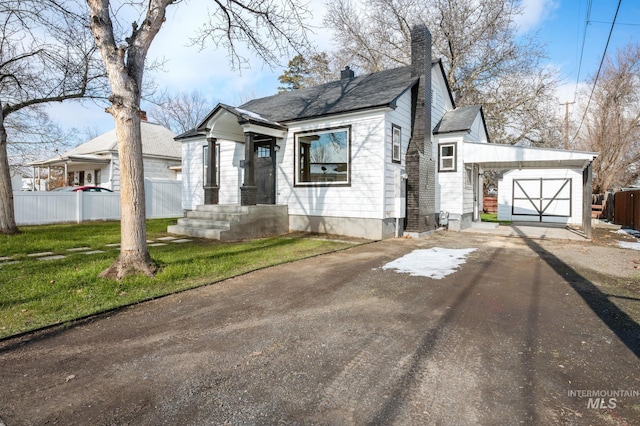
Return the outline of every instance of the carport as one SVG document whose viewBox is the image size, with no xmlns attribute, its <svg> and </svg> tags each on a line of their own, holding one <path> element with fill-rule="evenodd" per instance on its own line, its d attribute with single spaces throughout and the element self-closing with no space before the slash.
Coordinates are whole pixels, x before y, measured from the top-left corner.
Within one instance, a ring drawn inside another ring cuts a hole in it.
<svg viewBox="0 0 640 426">
<path fill-rule="evenodd" d="M 591 237 L 592 162 L 599 154 L 591 152 L 515 146 L 499 144 L 464 142 L 463 163 L 473 165 L 478 165 L 481 170 L 493 169 L 506 171 L 511 170 L 540 170 L 539 176 L 534 171 L 526 178 L 514 180 L 510 196 L 511 208 L 514 216 L 522 220 L 545 222 L 553 222 L 555 218 L 563 217 L 572 204 L 571 183 L 569 179 L 550 176 L 549 169 L 558 170 L 580 170 L 582 174 L 582 201 L 581 205 L 582 227 L 587 238 Z"/>
</svg>

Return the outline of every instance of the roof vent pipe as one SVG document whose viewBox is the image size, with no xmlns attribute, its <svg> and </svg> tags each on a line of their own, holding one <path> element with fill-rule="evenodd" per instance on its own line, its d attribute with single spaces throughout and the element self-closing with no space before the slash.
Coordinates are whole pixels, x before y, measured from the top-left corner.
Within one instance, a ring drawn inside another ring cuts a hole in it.
<svg viewBox="0 0 640 426">
<path fill-rule="evenodd" d="M 350 79 L 355 77 L 355 74 L 353 70 L 351 70 L 349 66 L 346 66 L 344 70 L 341 71 L 341 78 L 342 80 L 346 79 Z"/>
</svg>

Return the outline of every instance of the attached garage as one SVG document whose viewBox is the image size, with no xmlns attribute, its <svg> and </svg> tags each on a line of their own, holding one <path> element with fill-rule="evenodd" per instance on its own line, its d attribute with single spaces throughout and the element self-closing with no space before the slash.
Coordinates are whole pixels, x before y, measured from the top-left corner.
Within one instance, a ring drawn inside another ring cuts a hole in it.
<svg viewBox="0 0 640 426">
<path fill-rule="evenodd" d="M 554 149 L 523 147 L 495 144 L 464 143 L 464 164 L 478 164 L 481 170 L 494 169 L 504 171 L 498 187 L 498 220 L 569 224 L 582 226 L 588 238 L 591 234 L 591 215 L 592 163 L 598 153 Z"/>
<path fill-rule="evenodd" d="M 575 225 L 582 225 L 582 202 L 583 198 L 582 181 L 582 170 L 576 169 L 522 169 L 505 172 L 498 181 L 498 220 L 515 221 L 570 224 Z"/>
</svg>

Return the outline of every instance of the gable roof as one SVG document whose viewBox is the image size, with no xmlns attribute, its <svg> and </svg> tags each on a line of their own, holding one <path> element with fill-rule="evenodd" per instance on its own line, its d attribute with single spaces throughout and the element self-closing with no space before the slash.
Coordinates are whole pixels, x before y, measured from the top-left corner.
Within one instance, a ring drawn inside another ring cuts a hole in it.
<svg viewBox="0 0 640 426">
<path fill-rule="evenodd" d="M 184 139 L 193 136 L 192 132 L 205 131 L 207 123 L 217 114 L 223 110 L 232 114 L 237 118 L 238 124 L 255 124 L 281 130 L 286 130 L 286 127 L 277 122 L 267 119 L 255 112 L 232 106 L 225 104 L 219 103 L 201 122 L 197 127 L 176 137 L 175 139 Z"/>
<path fill-rule="evenodd" d="M 280 123 L 304 119 L 320 117 L 342 113 L 359 111 L 383 107 L 395 107 L 395 103 L 400 96 L 417 82 L 418 78 L 411 75 L 411 67 L 402 67 L 345 79 L 339 80 L 312 87 L 300 89 L 250 101 L 244 104 L 239 108 L 256 113 L 267 120 Z"/>
<path fill-rule="evenodd" d="M 443 116 L 441 120 L 434 129 L 433 133 L 436 134 L 470 131 L 473 124 L 476 118 L 481 111 L 481 106 L 477 105 L 460 107 L 450 111 L 447 111 Z"/>
<path fill-rule="evenodd" d="M 181 145 L 174 141 L 175 133 L 168 129 L 158 124 L 141 121 L 142 148 L 144 156 L 149 156 L 173 158 L 180 159 L 182 155 L 181 150 Z M 115 128 L 103 134 L 62 154 L 62 157 L 67 157 L 98 154 L 102 154 L 112 152 L 117 152 L 117 141 Z"/>
</svg>

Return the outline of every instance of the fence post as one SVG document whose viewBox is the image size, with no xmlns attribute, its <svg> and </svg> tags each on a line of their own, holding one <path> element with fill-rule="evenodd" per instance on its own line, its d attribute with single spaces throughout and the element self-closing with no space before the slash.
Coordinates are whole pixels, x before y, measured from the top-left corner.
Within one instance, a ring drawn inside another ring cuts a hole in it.
<svg viewBox="0 0 640 426">
<path fill-rule="evenodd" d="M 76 194 L 76 221 L 77 223 L 81 223 L 83 219 L 82 215 L 83 209 L 83 191 L 77 191 Z"/>
</svg>

